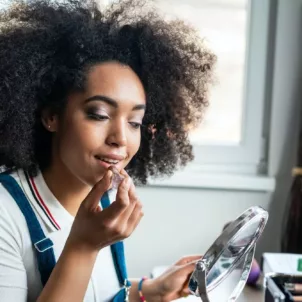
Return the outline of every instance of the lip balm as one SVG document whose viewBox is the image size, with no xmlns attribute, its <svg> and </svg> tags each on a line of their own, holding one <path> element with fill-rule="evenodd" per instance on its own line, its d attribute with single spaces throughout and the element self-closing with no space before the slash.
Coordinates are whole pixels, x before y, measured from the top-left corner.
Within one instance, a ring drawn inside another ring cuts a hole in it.
<svg viewBox="0 0 302 302">
<path fill-rule="evenodd" d="M 120 184 L 125 177 L 119 173 L 118 169 L 114 166 L 110 166 L 109 169 L 113 172 L 112 181 L 112 189 L 117 189 Z"/>
</svg>

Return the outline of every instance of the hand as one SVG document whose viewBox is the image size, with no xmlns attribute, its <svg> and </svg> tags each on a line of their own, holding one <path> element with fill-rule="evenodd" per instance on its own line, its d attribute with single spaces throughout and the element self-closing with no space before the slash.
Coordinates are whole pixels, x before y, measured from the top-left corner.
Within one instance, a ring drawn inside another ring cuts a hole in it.
<svg viewBox="0 0 302 302">
<path fill-rule="evenodd" d="M 110 188 L 112 176 L 112 171 L 108 170 L 104 176 L 92 189 L 81 205 L 76 216 L 67 242 L 71 244 L 97 251 L 116 242 L 124 239 L 130 236 L 140 221 L 143 215 L 142 210 L 142 206 L 136 195 L 134 185 L 131 179 L 125 171 L 123 171 L 124 180 L 119 185 L 115 201 L 107 208 L 102 210 L 99 204 L 102 195 Z"/>
<path fill-rule="evenodd" d="M 161 301 L 166 302 L 185 297 L 190 294 L 188 286 L 190 277 L 195 268 L 196 262 L 203 257 L 200 255 L 196 255 L 194 256 L 190 256 L 184 257 L 177 262 L 172 266 L 165 272 L 160 276 L 154 280 L 158 284 L 158 288 L 160 292 Z"/>
</svg>

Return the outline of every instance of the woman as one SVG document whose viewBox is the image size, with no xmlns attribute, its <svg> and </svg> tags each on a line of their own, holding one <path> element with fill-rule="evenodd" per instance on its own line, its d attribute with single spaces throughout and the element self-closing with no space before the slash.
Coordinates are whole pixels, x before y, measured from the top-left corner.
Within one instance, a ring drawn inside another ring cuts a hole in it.
<svg viewBox="0 0 302 302">
<path fill-rule="evenodd" d="M 200 43 L 194 30 L 179 21 L 166 22 L 153 10 L 148 9 L 142 1 L 122 1 L 101 13 L 94 4 L 73 0 L 61 2 L 36 0 L 28 3 L 18 1 L 0 13 L 0 165 L 7 171 L 1 175 L 0 200 L 0 294 L 2 302 L 15 301 L 123 301 L 170 301 L 188 294 L 187 281 L 199 256 L 184 257 L 158 278 L 150 280 L 127 279 L 121 241 L 131 235 L 142 217 L 142 207 L 135 192 L 134 182 L 144 184 L 149 176 L 171 175 L 177 167 L 186 165 L 193 157 L 188 135 L 188 130 L 197 125 L 207 101 L 207 92 L 215 56 Z M 112 166 L 119 171 L 123 179 L 117 190 L 115 201 L 109 203 L 108 192 L 112 185 Z"/>
</svg>

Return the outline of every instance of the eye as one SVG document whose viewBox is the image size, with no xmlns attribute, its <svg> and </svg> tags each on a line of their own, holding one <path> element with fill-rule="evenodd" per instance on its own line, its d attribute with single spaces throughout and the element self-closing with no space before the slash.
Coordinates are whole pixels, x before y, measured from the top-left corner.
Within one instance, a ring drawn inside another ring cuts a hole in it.
<svg viewBox="0 0 302 302">
<path fill-rule="evenodd" d="M 132 127 L 135 129 L 140 129 L 142 125 L 142 124 L 135 122 L 131 122 L 129 123 L 131 126 Z"/>
<path fill-rule="evenodd" d="M 101 114 L 94 112 L 88 112 L 87 114 L 88 118 L 92 119 L 93 120 L 101 121 L 108 120 L 109 118 L 109 116 L 105 114 Z"/>
</svg>

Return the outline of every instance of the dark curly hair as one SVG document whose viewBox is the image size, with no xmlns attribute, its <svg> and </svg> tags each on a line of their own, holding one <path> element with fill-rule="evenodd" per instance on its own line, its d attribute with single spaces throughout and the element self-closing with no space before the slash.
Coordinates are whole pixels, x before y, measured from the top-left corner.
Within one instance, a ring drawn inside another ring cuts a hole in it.
<svg viewBox="0 0 302 302">
<path fill-rule="evenodd" d="M 207 91 L 212 78 L 213 64 L 216 58 L 199 39 L 196 31 L 179 20 L 166 21 L 153 8 L 149 9 L 149 1 L 128 0 L 113 4 L 105 10 L 100 10 L 93 1 L 71 0 L 59 1 L 39 0 L 35 1 L 16 1 L 7 8 L 0 11 L 0 165 L 10 169 L 21 168 L 32 174 L 37 173 L 37 168 L 44 169 L 50 163 L 51 135 L 41 124 L 41 110 L 48 107 L 55 112 L 64 111 L 67 95 L 72 91 L 85 89 L 85 78 L 90 66 L 107 61 L 118 61 L 131 67 L 137 74 L 143 83 L 147 98 L 147 109 L 143 123 L 140 149 L 127 168 L 131 176 L 141 183 L 146 183 L 147 176 L 171 175 L 176 168 L 185 165 L 193 159 L 192 148 L 188 136 L 189 130 L 198 124 L 207 103 Z"/>
</svg>

